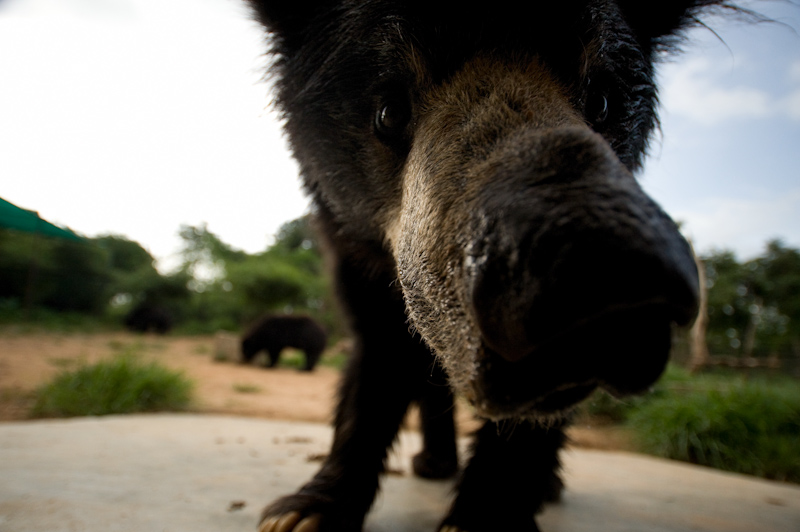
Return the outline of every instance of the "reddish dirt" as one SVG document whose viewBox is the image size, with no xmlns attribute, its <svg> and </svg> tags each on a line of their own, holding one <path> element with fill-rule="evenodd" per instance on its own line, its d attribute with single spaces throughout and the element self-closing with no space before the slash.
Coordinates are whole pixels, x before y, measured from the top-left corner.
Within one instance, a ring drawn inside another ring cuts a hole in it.
<svg viewBox="0 0 800 532">
<path fill-rule="evenodd" d="M 97 334 L 20 333 L 0 330 L 0 421 L 25 420 L 33 401 L 33 392 L 61 371 L 114 356 L 127 351 L 135 352 L 147 360 L 155 360 L 168 367 L 179 370 L 196 383 L 194 411 L 266 418 L 330 423 L 340 371 L 320 364 L 311 374 L 289 368 L 267 369 L 257 366 L 245 366 L 232 361 L 218 361 L 214 337 L 163 337 L 134 335 L 122 332 Z M 576 446 L 604 449 L 631 449 L 625 430 L 613 427 L 591 427 L 583 423 L 570 430 L 570 437 Z M 460 432 L 468 432 L 478 426 L 466 404 L 458 404 L 457 415 Z M 411 428 L 416 428 L 416 416 L 411 414 L 406 424 Z M 231 359 L 236 355 L 229 353 Z"/>
</svg>

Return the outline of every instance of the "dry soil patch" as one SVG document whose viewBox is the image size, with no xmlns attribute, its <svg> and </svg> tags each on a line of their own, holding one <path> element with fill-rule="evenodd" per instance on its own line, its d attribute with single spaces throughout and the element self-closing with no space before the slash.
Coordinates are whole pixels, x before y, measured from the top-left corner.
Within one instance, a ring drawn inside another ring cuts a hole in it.
<svg viewBox="0 0 800 532">
<path fill-rule="evenodd" d="M 188 337 L 137 335 L 122 332 L 97 334 L 60 334 L 50 333 L 28 334 L 5 332 L 0 335 L 0 421 L 22 420 L 27 418 L 32 392 L 64 370 L 118 355 L 129 350 L 138 353 L 147 360 L 156 360 L 168 367 L 182 371 L 196 383 L 196 410 L 200 412 L 217 413 L 273 419 L 329 423 L 337 389 L 339 370 L 319 365 L 312 374 L 288 368 L 268 369 L 257 366 L 215 361 L 215 340 L 211 336 Z M 603 449 L 630 449 L 629 440 L 625 431 L 611 427 L 594 427 L 579 425 L 569 432 L 575 445 Z M 459 404 L 457 416 L 461 433 L 478 427 L 467 405 Z M 406 423 L 411 427 L 416 427 L 416 416 L 413 412 Z"/>
</svg>

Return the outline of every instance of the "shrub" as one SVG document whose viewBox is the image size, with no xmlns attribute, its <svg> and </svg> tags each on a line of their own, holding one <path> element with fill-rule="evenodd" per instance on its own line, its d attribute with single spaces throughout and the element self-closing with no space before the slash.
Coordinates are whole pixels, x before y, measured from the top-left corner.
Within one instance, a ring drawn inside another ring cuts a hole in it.
<svg viewBox="0 0 800 532">
<path fill-rule="evenodd" d="M 66 417 L 96 415 L 123 414 L 139 412 L 174 411 L 185 410 L 191 402 L 193 383 L 180 373 L 167 369 L 156 363 L 145 363 L 132 354 L 122 354 L 110 360 L 83 366 L 73 371 L 63 372 L 50 383 L 37 390 L 35 403 L 31 413 L 33 417 Z"/>
<path fill-rule="evenodd" d="M 800 455 L 797 450 L 800 439 L 800 391 L 796 382 L 779 380 L 747 382 L 742 378 L 735 379 L 706 376 L 690 387 L 654 398 L 641 404 L 630 414 L 628 419 L 642 450 L 656 455 L 726 470 L 759 476 L 772 479 L 800 482 Z"/>
<path fill-rule="evenodd" d="M 343 370 L 349 358 L 348 354 L 337 350 L 333 350 L 325 353 L 321 358 L 318 365 L 329 367 L 338 370 Z"/>
</svg>

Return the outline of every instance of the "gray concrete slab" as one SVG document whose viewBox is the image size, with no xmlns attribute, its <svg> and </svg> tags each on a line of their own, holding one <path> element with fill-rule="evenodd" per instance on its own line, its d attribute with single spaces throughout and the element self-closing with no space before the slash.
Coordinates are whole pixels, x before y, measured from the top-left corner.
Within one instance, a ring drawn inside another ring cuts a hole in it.
<svg viewBox="0 0 800 532">
<path fill-rule="evenodd" d="M 0 532 L 118 531 L 179 532 L 254 532 L 261 506 L 272 498 L 293 491 L 316 471 L 315 456 L 327 452 L 331 429 L 322 425 L 199 415 L 147 415 L 0 424 Z M 568 490 L 561 505 L 549 507 L 539 519 L 543 532 L 692 532 L 800 532 L 800 487 L 755 479 L 632 454 L 569 450 L 564 455 Z M 448 506 L 452 483 L 423 481 L 410 475 L 409 459 L 421 445 L 416 434 L 402 434 L 390 467 L 404 473 L 388 476 L 365 529 L 370 532 L 432 532 Z"/>
</svg>

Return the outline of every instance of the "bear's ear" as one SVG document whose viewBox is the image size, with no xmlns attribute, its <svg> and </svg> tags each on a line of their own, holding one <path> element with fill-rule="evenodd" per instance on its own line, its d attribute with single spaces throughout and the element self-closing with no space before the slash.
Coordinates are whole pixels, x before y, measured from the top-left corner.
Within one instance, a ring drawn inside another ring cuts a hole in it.
<svg viewBox="0 0 800 532">
<path fill-rule="evenodd" d="M 275 33 L 285 38 L 301 34 L 316 16 L 333 2 L 330 0 L 248 0 L 255 13 L 257 20 L 266 27 L 268 31 Z"/>
<path fill-rule="evenodd" d="M 670 38 L 679 34 L 681 30 L 698 23 L 698 17 L 705 12 L 727 10 L 737 10 L 728 0 L 617 0 L 620 7 L 626 19 L 639 38 L 642 44 L 657 47 L 661 44 L 669 44 Z"/>
</svg>

